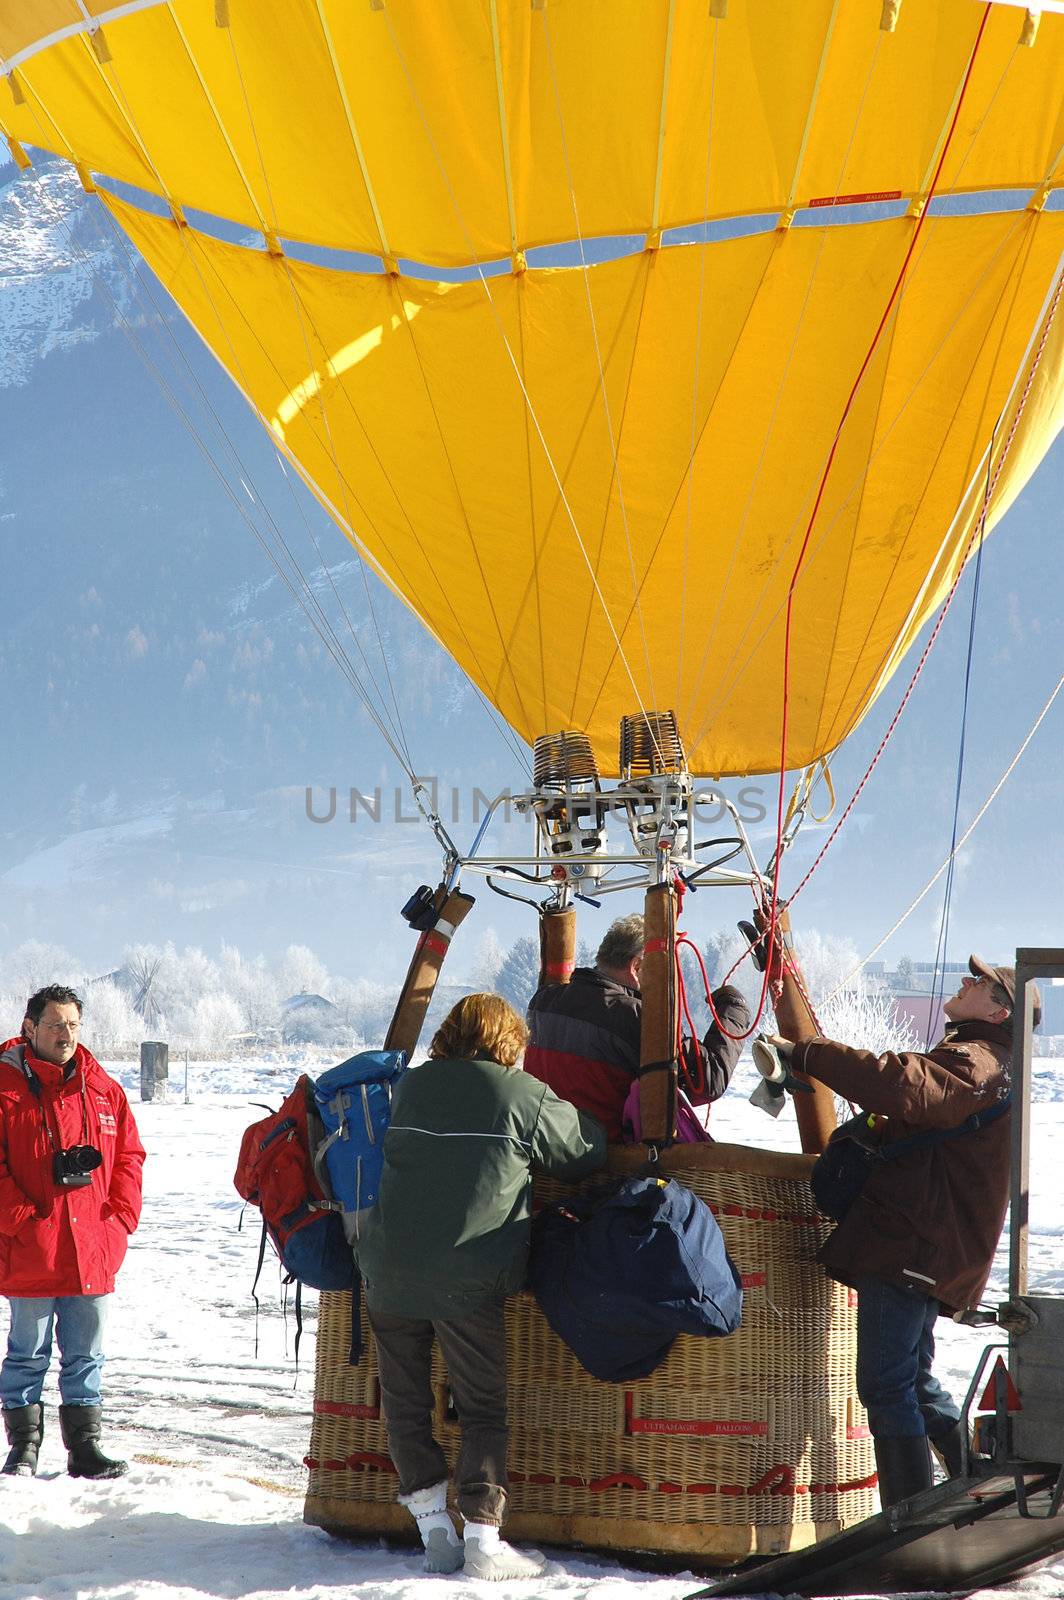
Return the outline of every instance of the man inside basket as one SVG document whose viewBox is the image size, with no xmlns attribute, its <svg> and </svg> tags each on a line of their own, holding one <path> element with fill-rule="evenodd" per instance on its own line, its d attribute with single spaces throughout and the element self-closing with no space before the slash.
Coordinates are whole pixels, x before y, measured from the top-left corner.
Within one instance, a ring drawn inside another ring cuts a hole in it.
<svg viewBox="0 0 1064 1600">
<path fill-rule="evenodd" d="M 796 1044 L 775 1036 L 769 1040 L 788 1067 L 817 1079 L 862 1108 L 861 1138 L 871 1145 L 866 1179 L 818 1255 L 831 1277 L 857 1290 L 857 1387 L 873 1436 L 882 1505 L 888 1507 L 932 1486 L 929 1443 L 952 1476 L 963 1470 L 963 1446 L 958 1406 L 932 1374 L 935 1320 L 942 1311 L 955 1316 L 976 1305 L 985 1288 L 1008 1205 L 1010 1156 L 1009 1071 L 1015 991 L 1015 969 L 990 964 L 973 955 L 958 991 L 943 1005 L 948 1024 L 941 1040 L 928 1052 L 874 1054 L 817 1037 Z M 891 1160 L 891 1144 L 907 1147 Z"/>
<path fill-rule="evenodd" d="M 547 1084 L 559 1096 L 596 1117 L 606 1129 L 609 1141 L 618 1142 L 625 1136 L 625 1108 L 640 1068 L 641 1008 L 640 978 L 645 940 L 643 915 L 633 914 L 613 922 L 602 941 L 593 968 L 576 968 L 569 983 L 543 983 L 531 1000 L 528 1013 L 530 1035 L 524 1070 Z M 737 1064 L 750 1018 L 746 1003 L 739 990 L 724 984 L 712 995 L 714 1009 L 724 1028 L 714 1020 L 702 1040 L 684 1039 L 683 1077 L 692 1105 L 705 1106 L 724 1095 Z M 705 1137 L 704 1132 L 692 1130 L 689 1137 Z"/>
</svg>

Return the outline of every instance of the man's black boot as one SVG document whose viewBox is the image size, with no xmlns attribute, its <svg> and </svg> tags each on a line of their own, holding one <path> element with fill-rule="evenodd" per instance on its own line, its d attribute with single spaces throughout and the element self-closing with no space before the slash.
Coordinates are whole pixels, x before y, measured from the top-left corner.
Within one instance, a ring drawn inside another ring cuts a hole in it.
<svg viewBox="0 0 1064 1600">
<path fill-rule="evenodd" d="M 127 1473 L 127 1462 L 109 1458 L 100 1451 L 98 1443 L 101 1431 L 102 1413 L 100 1406 L 64 1405 L 58 1409 L 63 1441 L 68 1451 L 68 1472 L 71 1476 L 98 1479 L 117 1478 Z"/>
<path fill-rule="evenodd" d="M 11 1448 L 2 1471 L 4 1475 L 34 1476 L 36 1472 L 39 1452 L 43 1437 L 43 1407 L 38 1403 L 3 1410 L 3 1418 L 8 1442 Z"/>
<path fill-rule="evenodd" d="M 930 1446 L 950 1478 L 961 1476 L 963 1469 L 962 1449 L 963 1445 L 962 1424 L 958 1422 L 946 1431 L 929 1437 Z"/>
<path fill-rule="evenodd" d="M 927 1437 L 921 1435 L 907 1437 L 875 1438 L 873 1442 L 878 1475 L 881 1505 L 884 1510 L 932 1487 L 932 1469 Z"/>
</svg>

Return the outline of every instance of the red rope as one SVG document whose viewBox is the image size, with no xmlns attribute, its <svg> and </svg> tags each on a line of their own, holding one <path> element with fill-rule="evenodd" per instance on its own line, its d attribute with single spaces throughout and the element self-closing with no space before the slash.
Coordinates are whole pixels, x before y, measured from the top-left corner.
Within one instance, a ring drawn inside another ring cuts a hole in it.
<svg viewBox="0 0 1064 1600">
<path fill-rule="evenodd" d="M 996 468 L 984 496 L 982 511 L 966 547 L 959 567 L 915 670 L 893 717 L 873 757 L 847 805 L 810 866 L 787 901 L 789 905 L 804 888 L 820 864 L 861 795 L 896 728 L 928 659 L 956 593 L 969 556 L 976 542 L 983 534 L 990 504 L 1002 471 L 1007 460 L 1041 360 L 1064 289 L 1064 272 L 1058 276 L 1056 288 L 1046 318 L 1042 334 L 1004 446 Z"/>
<path fill-rule="evenodd" d="M 783 833 L 785 782 L 789 720 L 790 660 L 794 599 L 797 583 L 804 562 L 843 430 L 858 392 L 901 291 L 909 266 L 925 225 L 964 102 L 978 52 L 992 9 L 991 4 L 986 4 L 950 124 L 923 207 L 895 282 L 866 354 L 851 388 L 836 428 L 788 590 L 784 636 L 783 693 L 781 725 L 780 777 L 777 808 L 777 836 L 768 932 L 774 932 L 778 918 L 778 886 Z"/>
<path fill-rule="evenodd" d="M 781 735 L 775 847 L 770 898 L 760 907 L 765 917 L 764 937 L 770 954 L 777 932 L 779 917 L 779 881 L 783 842 L 790 699 L 790 678 L 793 612 L 796 589 L 842 434 L 858 392 L 900 294 L 915 251 L 923 231 L 952 142 L 971 79 L 974 65 L 993 6 L 987 3 L 984 10 L 950 123 L 918 221 L 893 287 L 870 344 L 850 390 L 837 424 L 788 589 L 784 629 Z M 757 1028 L 764 1010 L 773 962 L 767 958 L 756 1015 L 744 1039 Z M 755 946 L 751 944 L 728 973 L 725 983 Z M 722 1025 L 710 1000 L 715 1023 Z M 843 817 L 827 842 L 834 838 Z M 824 845 L 815 867 L 827 849 Z M 812 868 L 798 888 L 808 881 Z M 848 815 L 857 795 L 843 815 Z"/>
</svg>

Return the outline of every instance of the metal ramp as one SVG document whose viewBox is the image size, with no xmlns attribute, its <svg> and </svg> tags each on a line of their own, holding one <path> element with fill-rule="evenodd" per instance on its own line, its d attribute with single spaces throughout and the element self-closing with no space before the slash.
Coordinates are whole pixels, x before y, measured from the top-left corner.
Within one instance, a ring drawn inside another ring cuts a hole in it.
<svg viewBox="0 0 1064 1600">
<path fill-rule="evenodd" d="M 1029 1465 L 965 1480 L 951 1479 L 816 1546 L 719 1579 L 689 1596 L 688 1600 L 728 1596 L 836 1596 L 931 1592 L 961 1597 L 1012 1578 L 1064 1550 L 1064 1515 L 1060 1515 L 1060 1465 Z"/>
</svg>

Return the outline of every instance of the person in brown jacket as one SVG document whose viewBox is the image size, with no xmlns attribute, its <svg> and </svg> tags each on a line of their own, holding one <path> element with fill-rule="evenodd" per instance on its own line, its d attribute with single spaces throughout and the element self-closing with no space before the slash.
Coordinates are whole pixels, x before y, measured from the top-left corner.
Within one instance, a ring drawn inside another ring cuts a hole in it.
<svg viewBox="0 0 1064 1600">
<path fill-rule="evenodd" d="M 960 1471 L 962 1447 L 958 1406 L 932 1373 L 935 1320 L 942 1311 L 953 1315 L 977 1304 L 988 1279 L 1008 1205 L 1011 1115 L 1007 1110 L 974 1129 L 872 1164 L 860 1194 L 818 1254 L 830 1276 L 858 1291 L 857 1386 L 873 1435 L 882 1504 L 887 1508 L 933 1484 L 929 1442 L 952 1475 Z M 932 1130 L 947 1132 L 1009 1099 L 1015 974 L 1013 968 L 991 965 L 973 955 L 958 992 L 945 1003 L 946 1031 L 932 1051 L 876 1055 L 817 1037 L 796 1045 L 776 1037 L 770 1041 L 788 1066 L 819 1080 L 875 1116 L 873 1138 L 886 1144 Z"/>
</svg>

